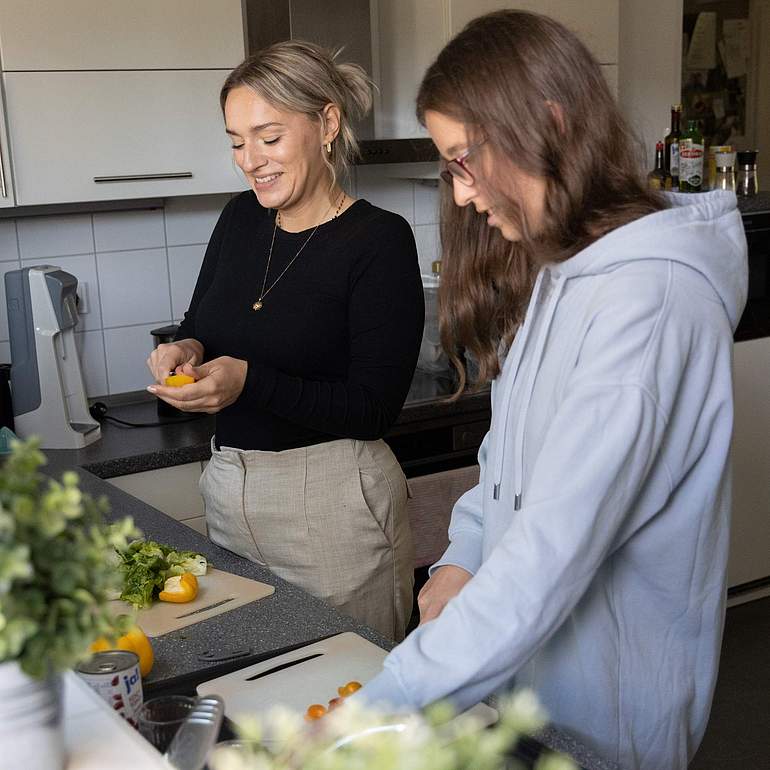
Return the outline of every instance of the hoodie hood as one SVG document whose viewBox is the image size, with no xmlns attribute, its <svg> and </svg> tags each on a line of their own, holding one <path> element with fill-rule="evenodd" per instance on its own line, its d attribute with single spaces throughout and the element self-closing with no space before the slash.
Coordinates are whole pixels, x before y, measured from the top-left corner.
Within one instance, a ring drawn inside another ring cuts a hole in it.
<svg viewBox="0 0 770 770">
<path fill-rule="evenodd" d="M 747 296 L 746 263 L 746 241 L 741 216 L 737 208 L 737 198 L 733 192 L 718 190 L 699 194 L 665 193 L 671 207 L 643 217 L 613 231 L 570 259 L 554 267 L 557 273 L 569 277 L 607 272 L 623 264 L 640 260 L 667 260 L 686 265 L 699 272 L 707 279 L 721 300 L 733 329 L 737 327 Z"/>
<path fill-rule="evenodd" d="M 680 263 L 702 274 L 720 298 L 734 332 L 739 321 L 747 298 L 747 244 L 735 194 L 727 191 L 714 191 L 704 194 L 667 193 L 669 208 L 640 218 L 611 232 L 565 262 L 544 267 L 539 273 L 533 289 L 523 325 L 516 336 L 497 387 L 502 390 L 500 402 L 506 414 L 505 425 L 512 407 L 520 411 L 513 443 L 513 497 L 514 511 L 521 508 L 524 468 L 524 433 L 537 375 L 541 365 L 550 328 L 566 283 L 573 278 L 607 273 L 622 265 L 637 261 L 662 260 Z M 506 456 L 507 438 L 500 432 L 494 439 L 494 469 L 492 495 L 495 500 L 500 499 L 505 466 L 511 459 Z M 512 398 L 522 360 L 531 348 L 532 352 L 520 398 Z"/>
</svg>

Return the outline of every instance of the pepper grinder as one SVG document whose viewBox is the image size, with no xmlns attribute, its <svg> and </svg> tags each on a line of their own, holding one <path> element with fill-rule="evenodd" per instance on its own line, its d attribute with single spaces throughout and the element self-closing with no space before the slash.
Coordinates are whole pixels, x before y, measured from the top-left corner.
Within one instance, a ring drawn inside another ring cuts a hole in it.
<svg viewBox="0 0 770 770">
<path fill-rule="evenodd" d="M 737 156 L 738 167 L 737 171 L 736 190 L 737 195 L 742 196 L 750 196 L 754 195 L 758 192 L 757 159 L 758 150 L 751 150 L 749 151 L 738 151 Z"/>
</svg>

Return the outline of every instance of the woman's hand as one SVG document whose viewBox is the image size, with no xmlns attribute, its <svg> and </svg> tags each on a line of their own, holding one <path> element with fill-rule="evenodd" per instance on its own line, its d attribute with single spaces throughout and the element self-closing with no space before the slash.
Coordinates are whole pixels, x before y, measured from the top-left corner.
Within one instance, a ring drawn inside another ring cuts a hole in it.
<svg viewBox="0 0 770 770">
<path fill-rule="evenodd" d="M 197 382 L 179 387 L 171 387 L 159 385 L 150 385 L 147 390 L 179 410 L 193 412 L 204 412 L 210 414 L 215 414 L 236 401 L 244 387 L 248 365 L 245 360 L 224 356 L 197 366 L 186 363 L 176 369 L 177 373 L 185 374 L 195 378 Z"/>
<path fill-rule="evenodd" d="M 156 382 L 162 385 L 167 377 L 185 364 L 196 366 L 203 360 L 204 347 L 200 342 L 191 338 L 175 342 L 159 344 L 152 352 L 146 362 Z"/>
<path fill-rule="evenodd" d="M 472 577 L 471 573 L 462 568 L 452 565 L 446 565 L 437 569 L 423 587 L 418 596 L 418 604 L 420 612 L 420 625 L 438 617 L 449 600 L 459 593 L 462 588 Z"/>
</svg>

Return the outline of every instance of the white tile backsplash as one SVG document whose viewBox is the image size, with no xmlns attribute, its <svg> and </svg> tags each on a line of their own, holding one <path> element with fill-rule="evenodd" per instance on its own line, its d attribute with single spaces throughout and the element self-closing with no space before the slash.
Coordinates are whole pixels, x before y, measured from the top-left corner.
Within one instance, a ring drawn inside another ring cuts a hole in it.
<svg viewBox="0 0 770 770">
<path fill-rule="evenodd" d="M 95 256 L 91 254 L 85 255 L 59 257 L 54 259 L 42 259 L 25 261 L 22 266 L 29 267 L 37 265 L 52 264 L 73 275 L 78 279 L 79 290 L 83 283 L 87 284 L 86 288 L 88 312 L 80 315 L 78 324 L 75 332 L 98 329 L 102 329 L 102 318 L 99 299 L 99 287 L 97 277 Z"/>
<path fill-rule="evenodd" d="M 18 263 L 8 262 L 4 262 L 0 264 L 0 286 L 2 289 L 0 292 L 0 340 L 9 340 L 9 330 L 7 312 L 6 296 L 5 291 L 5 274 L 11 270 L 19 269 Z"/>
<path fill-rule="evenodd" d="M 78 214 L 74 215 L 38 216 L 17 219 L 17 226 L 19 241 L 20 255 L 23 260 L 55 257 L 88 253 L 94 251 L 92 220 L 91 214 Z"/>
<path fill-rule="evenodd" d="M 432 225 L 418 225 L 414 227 L 415 236 L 421 273 L 431 274 L 431 263 L 440 258 L 440 244 L 439 227 L 436 223 Z"/>
<path fill-rule="evenodd" d="M 153 381 L 145 361 L 154 347 L 150 332 L 154 328 L 170 323 L 170 318 L 166 320 L 146 325 L 108 329 L 104 329 L 104 337 L 107 365 L 107 375 L 108 393 L 113 394 L 144 389 Z"/>
<path fill-rule="evenodd" d="M 169 246 L 168 255 L 171 286 L 172 315 L 174 319 L 181 319 L 188 308 L 206 250 L 206 244 L 187 246 Z"/>
<path fill-rule="evenodd" d="M 414 205 L 414 183 L 410 180 L 389 178 L 387 166 L 381 165 L 366 165 L 355 167 L 357 196 L 365 199 L 374 205 L 397 213 L 404 217 L 409 223 L 413 224 L 415 212 Z"/>
<path fill-rule="evenodd" d="M 175 198 L 168 200 L 165 209 L 165 221 L 167 245 L 172 246 L 207 243 L 218 220 L 223 208 L 230 199 L 229 194 Z"/>
<path fill-rule="evenodd" d="M 76 333 L 75 338 L 87 397 L 93 397 L 102 396 L 108 393 L 103 333 L 101 329 L 95 331 L 89 331 L 82 333 Z"/>
<path fill-rule="evenodd" d="M 162 209 L 118 212 L 97 213 L 93 215 L 95 244 L 97 252 L 133 249 L 142 249 L 165 246 L 165 240 L 163 218 L 163 213 Z"/>
<path fill-rule="evenodd" d="M 414 225 L 431 224 L 435 224 L 439 222 L 439 189 L 435 181 L 419 180 L 414 183 Z"/>
<path fill-rule="evenodd" d="M 160 321 L 171 317 L 168 269 L 166 249 L 135 250 L 97 254 L 103 323 L 105 328 Z"/>
<path fill-rule="evenodd" d="M 211 195 L 165 199 L 163 209 L 62 215 L 42 215 L 0 220 L 0 361 L 10 361 L 10 351 L 3 275 L 9 270 L 37 264 L 54 264 L 76 276 L 80 283 L 87 283 L 90 312 L 82 316 L 75 335 L 88 396 L 93 397 L 144 389 L 150 381 L 145 362 L 153 345 L 149 330 L 181 319 L 189 304 L 208 240 L 221 212 L 231 195 Z M 414 227 L 422 271 L 430 272 L 430 262 L 438 256 L 437 188 L 406 178 L 390 178 L 387 166 L 354 167 L 346 189 L 350 194 L 367 199 L 375 205 L 402 214 Z"/>
<path fill-rule="evenodd" d="M 18 260 L 19 258 L 16 230 L 16 224 L 14 220 L 0 220 L 0 261 Z"/>
</svg>

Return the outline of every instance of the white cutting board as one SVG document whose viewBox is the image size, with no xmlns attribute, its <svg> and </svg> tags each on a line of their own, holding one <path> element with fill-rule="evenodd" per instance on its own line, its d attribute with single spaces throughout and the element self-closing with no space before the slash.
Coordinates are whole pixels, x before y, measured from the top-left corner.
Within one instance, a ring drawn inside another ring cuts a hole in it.
<svg viewBox="0 0 770 770">
<path fill-rule="evenodd" d="M 236 575 L 213 568 L 209 568 L 206 575 L 198 578 L 199 591 L 194 601 L 183 603 L 175 603 L 156 601 L 151 607 L 138 610 L 136 622 L 148 637 L 156 637 L 212 617 L 273 594 L 275 590 L 273 586 Z M 125 612 L 130 609 L 130 604 L 116 599 L 116 611 Z"/>
<path fill-rule="evenodd" d="M 264 713 L 278 705 L 303 713 L 311 703 L 327 705 L 329 700 L 338 695 L 337 688 L 353 680 L 365 684 L 381 671 L 386 651 L 353 632 L 347 632 L 269 659 L 224 676 L 201 683 L 197 688 L 198 695 L 219 694 L 225 701 L 226 716 L 237 723 L 239 715 L 251 715 Z M 469 710 L 487 725 L 497 721 L 497 712 L 483 703 Z"/>
</svg>

